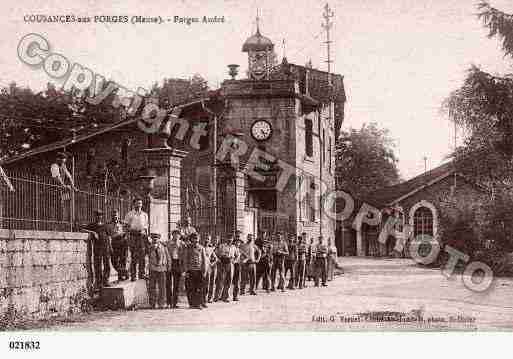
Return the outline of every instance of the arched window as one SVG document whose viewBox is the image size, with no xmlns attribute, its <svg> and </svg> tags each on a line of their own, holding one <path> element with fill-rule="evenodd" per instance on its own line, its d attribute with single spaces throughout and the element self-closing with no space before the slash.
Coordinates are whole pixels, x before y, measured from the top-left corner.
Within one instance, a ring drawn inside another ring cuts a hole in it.
<svg viewBox="0 0 513 359">
<path fill-rule="evenodd" d="M 434 234 L 434 227 L 433 214 L 430 208 L 422 206 L 417 209 L 414 213 L 414 219 L 413 223 L 414 231 L 414 236 L 421 235 L 421 234 L 433 236 Z"/>
</svg>

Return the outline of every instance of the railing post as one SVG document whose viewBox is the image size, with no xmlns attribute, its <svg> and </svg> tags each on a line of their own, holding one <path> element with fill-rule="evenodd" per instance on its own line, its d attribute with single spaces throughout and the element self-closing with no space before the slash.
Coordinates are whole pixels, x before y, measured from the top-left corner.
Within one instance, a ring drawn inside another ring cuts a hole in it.
<svg viewBox="0 0 513 359">
<path fill-rule="evenodd" d="M 71 190 L 70 206 L 71 206 L 70 210 L 71 214 L 70 223 L 70 230 L 72 233 L 74 229 L 75 215 L 75 190 L 73 187 Z"/>
<path fill-rule="evenodd" d="M 38 230 L 39 230 L 39 224 L 40 216 L 39 212 L 40 198 L 40 194 L 39 192 L 40 190 L 38 181 L 34 181 L 35 183 L 35 205 L 34 203 L 35 209 L 35 229 Z"/>
</svg>

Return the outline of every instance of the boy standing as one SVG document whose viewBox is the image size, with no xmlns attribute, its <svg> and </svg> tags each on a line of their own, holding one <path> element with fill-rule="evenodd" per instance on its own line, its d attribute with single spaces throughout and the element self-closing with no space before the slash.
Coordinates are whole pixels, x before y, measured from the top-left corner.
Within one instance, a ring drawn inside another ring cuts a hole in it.
<svg viewBox="0 0 513 359">
<path fill-rule="evenodd" d="M 167 249 L 161 241 L 161 235 L 157 233 L 151 233 L 150 237 L 152 241 L 149 252 L 149 298 L 150 306 L 154 309 L 158 307 L 165 308 L 166 304 L 166 273 L 169 263 L 169 254 Z"/>
</svg>

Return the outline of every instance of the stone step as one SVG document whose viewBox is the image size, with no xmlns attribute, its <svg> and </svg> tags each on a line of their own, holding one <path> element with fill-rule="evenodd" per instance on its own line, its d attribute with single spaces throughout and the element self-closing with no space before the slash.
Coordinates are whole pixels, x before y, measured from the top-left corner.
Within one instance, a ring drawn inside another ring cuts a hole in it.
<svg viewBox="0 0 513 359">
<path fill-rule="evenodd" d="M 145 307 L 149 306 L 148 292 L 147 285 L 147 281 L 143 279 L 141 279 L 134 281 L 113 282 L 109 287 L 103 287 L 100 293 L 100 302 L 102 307 L 106 309 L 116 310 L 121 309 L 131 309 Z"/>
</svg>

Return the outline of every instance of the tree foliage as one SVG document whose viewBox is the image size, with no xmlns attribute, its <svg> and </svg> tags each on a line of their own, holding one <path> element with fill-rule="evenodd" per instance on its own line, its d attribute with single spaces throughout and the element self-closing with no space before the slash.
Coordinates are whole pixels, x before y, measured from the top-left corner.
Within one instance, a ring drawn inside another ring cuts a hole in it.
<svg viewBox="0 0 513 359">
<path fill-rule="evenodd" d="M 75 91 L 65 91 L 58 89 L 52 84 L 48 83 L 46 89 L 37 93 L 30 89 L 19 87 L 14 82 L 0 90 L 0 159 L 34 148 L 72 136 L 73 132 L 77 133 L 106 124 L 116 122 L 123 118 L 125 112 L 123 106 L 112 107 L 113 100 L 116 95 L 115 91 L 110 94 L 98 105 L 91 105 L 85 99 L 88 94 Z"/>
<path fill-rule="evenodd" d="M 491 186 L 509 186 L 511 182 L 511 175 L 513 167 L 513 75 L 507 74 L 500 76 L 490 74 L 473 65 L 469 70 L 462 86 L 451 93 L 449 97 L 444 101 L 443 108 L 448 114 L 450 119 L 465 130 L 467 135 L 464 144 L 453 153 L 459 170 L 474 178 Z M 486 2 L 481 2 L 478 6 L 478 17 L 489 31 L 487 36 L 500 38 L 503 49 L 507 56 L 513 56 L 513 16 L 500 11 L 492 7 Z"/>
<path fill-rule="evenodd" d="M 398 183 L 400 179 L 399 172 L 397 166 L 398 161 L 394 151 L 394 141 L 390 138 L 388 130 L 378 128 L 374 122 L 370 124 L 365 124 L 359 129 L 351 129 L 347 131 L 342 131 L 337 145 L 336 158 L 337 163 L 336 170 L 337 185 L 339 189 L 347 191 L 356 196 L 364 196 L 369 193 L 378 189 Z"/>
<path fill-rule="evenodd" d="M 49 82 L 45 90 L 36 93 L 32 89 L 19 87 L 13 82 L 7 87 L 0 89 L 0 160 L 37 147 L 70 137 L 75 133 L 79 134 L 103 126 L 118 122 L 127 118 L 127 104 L 119 101 L 117 88 L 112 91 L 97 105 L 93 105 L 86 100 L 90 95 L 89 91 L 79 92 L 75 90 L 65 91 L 57 88 Z M 150 95 L 157 97 L 161 107 L 166 108 L 198 98 L 205 94 L 208 90 L 207 82 L 198 74 L 189 79 L 180 79 L 174 78 L 164 79 L 162 85 L 154 84 Z M 109 88 L 110 82 L 103 83 L 103 90 Z"/>
<path fill-rule="evenodd" d="M 481 1 L 478 5 L 478 17 L 489 30 L 488 36 L 489 38 L 498 37 L 502 42 L 502 48 L 505 53 L 510 56 L 513 56 L 513 15 L 505 13 L 493 7 L 486 1 Z"/>
<path fill-rule="evenodd" d="M 472 255 L 486 262 L 499 273 L 507 273 L 504 264 L 504 252 L 513 252 L 513 220 L 511 208 L 513 204 L 513 74 L 492 75 L 473 65 L 469 70 L 463 85 L 451 93 L 442 106 L 448 113 L 450 120 L 465 129 L 466 133 L 464 144 L 457 149 L 453 155 L 457 169 L 472 178 L 491 187 L 494 195 L 481 206 L 479 219 L 467 220 L 466 229 L 474 225 L 475 238 Z M 490 6 L 488 2 L 483 1 L 478 6 L 478 17 L 488 30 L 488 37 L 500 39 L 506 57 L 513 57 L 513 16 Z M 455 228 L 462 227 L 458 223 Z M 476 228 L 475 221 L 479 222 Z"/>
<path fill-rule="evenodd" d="M 170 78 L 165 78 L 160 86 L 157 82 L 154 84 L 151 91 L 151 95 L 158 98 L 159 104 L 162 108 L 169 108 L 175 105 L 184 103 L 198 99 L 206 95 L 209 90 L 207 82 L 201 75 L 195 74 L 190 79 Z"/>
</svg>

